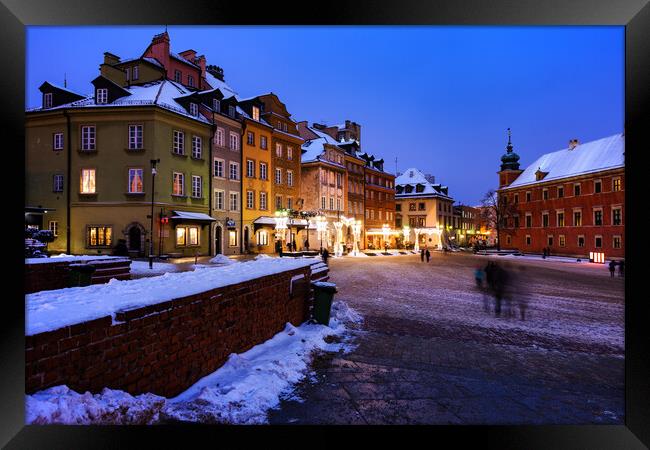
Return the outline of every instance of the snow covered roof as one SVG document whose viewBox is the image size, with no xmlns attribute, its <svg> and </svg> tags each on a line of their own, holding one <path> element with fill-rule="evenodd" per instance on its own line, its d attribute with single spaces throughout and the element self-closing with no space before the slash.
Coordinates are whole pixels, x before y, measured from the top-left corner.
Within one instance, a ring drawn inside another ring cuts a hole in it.
<svg viewBox="0 0 650 450">
<path fill-rule="evenodd" d="M 427 180 L 425 174 L 416 168 L 409 168 L 401 175 L 395 179 L 395 187 L 403 187 L 410 186 L 413 188 L 412 192 L 408 192 L 404 191 L 396 194 L 396 198 L 407 197 L 439 197 L 448 199 L 452 198 L 442 190 L 447 187 L 432 183 Z M 417 185 L 421 186 L 421 191 L 417 192 Z"/>
<path fill-rule="evenodd" d="M 47 81 L 46 80 L 43 84 L 43 85 L 47 84 L 59 90 L 61 90 L 78 96 L 82 96 L 83 97 L 84 95 L 77 92 L 71 90 L 65 87 L 63 87 L 57 84 Z"/>
<path fill-rule="evenodd" d="M 543 155 L 536 160 L 525 169 L 514 182 L 506 188 L 511 188 L 554 180 L 611 169 L 624 167 L 625 138 L 622 133 L 578 145 L 572 149 L 567 148 Z M 548 174 L 541 179 L 537 181 L 535 173 L 539 170 Z"/>
<path fill-rule="evenodd" d="M 103 104 L 95 104 L 94 95 L 86 96 L 86 98 L 69 103 L 50 108 L 44 109 L 41 107 L 31 109 L 27 111 L 52 110 L 67 108 L 80 108 L 91 107 L 95 108 L 108 107 L 127 107 L 132 106 L 155 105 L 192 119 L 206 123 L 210 123 L 208 119 L 200 115 L 196 116 L 191 115 L 182 105 L 175 101 L 175 99 L 187 94 L 194 92 L 180 84 L 169 80 L 163 80 L 141 85 L 137 85 L 121 88 L 131 94 L 117 99 L 111 103 Z"/>
<path fill-rule="evenodd" d="M 175 210 L 173 211 L 175 216 L 171 216 L 171 219 L 192 220 L 211 221 L 215 221 L 217 220 L 208 215 L 203 213 L 198 213 Z"/>
<path fill-rule="evenodd" d="M 213 75 L 209 72 L 206 72 L 205 76 L 208 84 L 213 88 L 219 88 L 223 93 L 225 98 L 233 96 L 237 96 L 237 92 L 232 89 L 226 82 L 220 80 Z"/>
<path fill-rule="evenodd" d="M 170 52 L 170 56 L 180 61 L 190 65 L 196 68 L 200 69 L 200 67 L 188 60 L 177 54 L 173 52 Z"/>
</svg>

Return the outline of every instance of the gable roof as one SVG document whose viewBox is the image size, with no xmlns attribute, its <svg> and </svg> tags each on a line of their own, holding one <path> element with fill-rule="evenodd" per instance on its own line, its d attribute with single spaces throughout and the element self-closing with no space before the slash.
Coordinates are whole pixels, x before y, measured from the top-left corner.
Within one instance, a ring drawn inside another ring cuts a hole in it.
<svg viewBox="0 0 650 450">
<path fill-rule="evenodd" d="M 518 176 L 516 180 L 504 189 L 554 180 L 606 170 L 624 167 L 625 138 L 622 133 L 578 145 L 572 149 L 567 148 L 543 155 L 533 162 Z M 539 171 L 548 173 L 539 182 L 535 173 Z"/>
<path fill-rule="evenodd" d="M 396 188 L 400 186 L 404 187 L 409 186 L 413 186 L 413 191 L 409 193 L 404 192 L 396 194 L 396 198 L 405 197 L 438 197 L 448 199 L 452 199 L 449 195 L 444 193 L 444 189 L 448 187 L 429 182 L 426 178 L 425 174 L 416 168 L 409 168 L 404 171 L 404 173 L 395 179 L 395 184 Z M 418 184 L 424 186 L 422 192 L 416 192 L 415 188 Z"/>
</svg>

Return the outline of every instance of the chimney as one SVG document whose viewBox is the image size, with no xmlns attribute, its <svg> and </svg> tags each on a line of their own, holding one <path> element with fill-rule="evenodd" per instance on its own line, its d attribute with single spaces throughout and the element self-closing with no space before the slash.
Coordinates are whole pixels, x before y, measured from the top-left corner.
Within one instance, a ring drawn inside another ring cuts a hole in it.
<svg viewBox="0 0 650 450">
<path fill-rule="evenodd" d="M 224 81 L 224 73 L 222 68 L 218 66 L 213 65 L 209 65 L 206 67 L 206 71 L 221 81 Z"/>
<path fill-rule="evenodd" d="M 120 62 L 120 58 L 117 56 L 109 52 L 104 52 L 104 64 L 113 65 L 114 65 Z"/>
<path fill-rule="evenodd" d="M 166 31 L 162 33 L 154 36 L 150 45 L 143 55 L 143 57 L 152 57 L 159 61 L 163 66 L 167 72 L 169 77 L 172 78 L 173 74 L 170 67 L 170 39 Z"/>
<path fill-rule="evenodd" d="M 579 145 L 579 143 L 578 139 L 571 139 L 569 142 L 569 150 L 573 150 L 575 147 Z"/>
<path fill-rule="evenodd" d="M 198 64 L 201 69 L 201 78 L 204 79 L 206 75 L 206 59 L 204 55 L 200 55 L 198 58 Z"/>
</svg>

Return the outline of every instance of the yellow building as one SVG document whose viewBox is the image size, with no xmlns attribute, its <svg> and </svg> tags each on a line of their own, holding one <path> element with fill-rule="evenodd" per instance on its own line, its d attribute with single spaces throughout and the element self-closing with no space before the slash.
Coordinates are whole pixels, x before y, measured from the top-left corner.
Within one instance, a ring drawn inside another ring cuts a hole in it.
<svg viewBox="0 0 650 450">
<path fill-rule="evenodd" d="M 242 243 L 244 252 L 261 253 L 274 253 L 274 236 L 275 222 L 273 218 L 275 210 L 272 195 L 272 178 L 271 149 L 273 128 L 260 117 L 263 103 L 256 97 L 246 99 L 240 99 L 238 110 L 242 117 L 242 166 L 240 170 L 240 177 L 242 184 L 242 212 L 243 232 Z"/>
</svg>

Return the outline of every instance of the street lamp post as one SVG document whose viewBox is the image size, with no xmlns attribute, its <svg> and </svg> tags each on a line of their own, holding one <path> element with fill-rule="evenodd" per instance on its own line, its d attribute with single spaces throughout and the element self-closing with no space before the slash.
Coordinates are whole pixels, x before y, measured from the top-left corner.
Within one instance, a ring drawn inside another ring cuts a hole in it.
<svg viewBox="0 0 650 450">
<path fill-rule="evenodd" d="M 322 248 L 323 233 L 325 232 L 327 225 L 326 220 L 322 215 L 318 215 L 316 218 L 317 231 L 319 235 L 320 243 L 320 252 L 322 255 L 323 247 Z"/>
<path fill-rule="evenodd" d="M 150 227 L 149 252 L 149 268 L 153 270 L 153 254 L 154 218 L 154 208 L 155 186 L 155 178 L 157 171 L 156 166 L 160 161 L 160 159 L 150 160 L 151 164 L 152 181 L 151 204 Z"/>
</svg>

